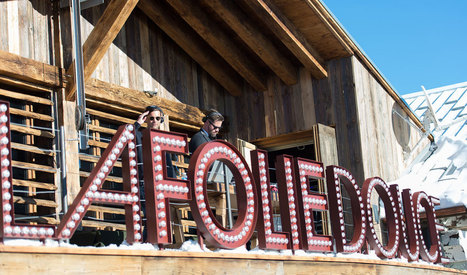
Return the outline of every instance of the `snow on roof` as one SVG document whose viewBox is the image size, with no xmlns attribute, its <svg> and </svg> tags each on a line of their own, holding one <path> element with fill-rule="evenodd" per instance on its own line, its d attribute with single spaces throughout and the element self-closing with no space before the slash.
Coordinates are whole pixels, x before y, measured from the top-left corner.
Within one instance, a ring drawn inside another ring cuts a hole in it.
<svg viewBox="0 0 467 275">
<path fill-rule="evenodd" d="M 417 158 L 417 162 L 412 164 L 403 176 L 390 184 L 397 183 L 402 188 L 411 188 L 413 192 L 420 191 L 424 191 L 429 195 L 437 197 L 441 200 L 441 206 L 438 208 L 447 208 L 458 205 L 465 205 L 467 208 L 467 119 L 451 125 L 448 124 L 456 119 L 458 120 L 467 114 L 467 82 L 457 84 L 438 88 L 426 91 L 434 110 L 435 114 L 441 125 L 447 125 L 442 129 L 434 129 L 432 133 L 435 138 L 436 146 L 432 146 L 432 150 L 425 150 L 424 156 Z M 427 102 L 423 91 L 404 95 L 403 98 L 422 122 L 429 111 Z"/>
<path fill-rule="evenodd" d="M 407 188 L 411 188 L 413 192 L 420 191 L 424 191 L 429 195 L 439 198 L 441 202 L 440 208 L 447 208 L 458 205 L 463 205 L 467 206 L 467 141 L 465 140 L 443 136 L 437 143 L 438 147 L 431 155 L 419 162 L 413 165 L 408 173 L 390 184 L 400 184 L 401 189 Z"/>
<path fill-rule="evenodd" d="M 445 124 L 462 117 L 467 116 L 467 82 L 465 82 L 456 84 L 433 89 L 426 91 L 434 110 L 436 117 L 440 122 Z M 402 97 L 417 117 L 422 121 L 425 119 L 428 109 L 428 105 L 423 91 L 420 91 L 402 96 Z M 467 139 L 467 120 L 462 123 L 458 123 L 438 132 L 433 132 L 433 135 L 438 138 L 444 135 L 451 137 L 457 137 Z"/>
</svg>

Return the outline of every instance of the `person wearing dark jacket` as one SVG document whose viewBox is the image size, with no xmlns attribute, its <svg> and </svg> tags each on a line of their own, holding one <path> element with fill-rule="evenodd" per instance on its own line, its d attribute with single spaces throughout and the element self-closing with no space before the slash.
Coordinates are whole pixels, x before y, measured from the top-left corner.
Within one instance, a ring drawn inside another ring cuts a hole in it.
<svg viewBox="0 0 467 275">
<path fill-rule="evenodd" d="M 203 119 L 204 124 L 200 130 L 200 131 L 195 134 L 191 139 L 189 143 L 189 150 L 191 154 L 202 144 L 216 139 L 217 135 L 222 127 L 222 124 L 225 118 L 217 110 L 211 109 Z"/>
<path fill-rule="evenodd" d="M 141 125 L 146 121 L 148 129 L 152 129 L 159 130 L 161 125 L 164 121 L 164 114 L 161 108 L 157 106 L 153 105 L 151 106 L 147 106 L 144 112 L 139 116 L 137 120 L 134 124 L 135 128 L 136 143 L 138 166 L 138 171 L 140 191 L 141 209 L 146 218 L 145 190 L 143 166 L 143 157 L 142 138 L 143 134 L 142 132 Z M 167 176 L 173 178 L 175 177 L 175 170 L 172 163 L 171 155 L 166 152 Z M 147 237 L 147 233 L 146 226 L 144 226 L 143 235 L 143 241 L 146 241 Z"/>
</svg>

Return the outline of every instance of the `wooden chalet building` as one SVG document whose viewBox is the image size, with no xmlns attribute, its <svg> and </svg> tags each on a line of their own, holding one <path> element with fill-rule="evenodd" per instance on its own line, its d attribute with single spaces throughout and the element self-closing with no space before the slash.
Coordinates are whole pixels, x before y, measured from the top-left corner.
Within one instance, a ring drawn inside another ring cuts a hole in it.
<svg viewBox="0 0 467 275">
<path fill-rule="evenodd" d="M 158 105 L 166 112 L 165 129 L 193 135 L 202 124 L 203 112 L 211 108 L 219 110 L 226 118 L 221 136 L 247 154 L 254 147 L 268 150 L 272 165 L 275 155 L 286 153 L 348 168 L 360 184 L 368 177 L 379 176 L 388 182 L 397 179 L 416 154 L 408 154 L 413 149 L 420 150 L 419 141 L 428 145 L 430 137 L 422 138 L 424 131 L 422 125 L 382 75 L 319 0 L 203 0 L 193 1 L 171 0 L 129 0 L 81 1 L 80 38 L 82 42 L 86 123 L 89 149 L 80 149 L 76 113 L 80 88 L 75 72 L 73 35 L 74 27 L 71 0 L 0 0 L 0 99 L 11 103 L 11 118 L 15 212 L 17 222 L 57 224 L 120 124 L 133 123 L 147 105 Z M 82 232 L 124 230 L 123 208 L 92 205 L 82 223 Z M 191 233 L 191 222 L 183 204 L 176 208 L 181 227 L 175 226 L 178 245 Z M 121 169 L 116 166 L 103 187 L 110 189 L 122 189 Z M 219 213 L 225 213 L 222 187 L 213 182 L 212 191 Z M 181 175 L 188 165 L 185 156 L 174 161 Z M 317 188 L 323 192 L 321 183 L 317 183 Z"/>
</svg>

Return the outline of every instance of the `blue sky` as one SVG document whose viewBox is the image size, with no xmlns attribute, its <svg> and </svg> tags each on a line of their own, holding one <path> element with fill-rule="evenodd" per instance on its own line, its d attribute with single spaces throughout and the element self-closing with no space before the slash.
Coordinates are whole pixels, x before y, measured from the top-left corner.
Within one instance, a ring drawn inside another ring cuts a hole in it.
<svg viewBox="0 0 467 275">
<path fill-rule="evenodd" d="M 409 0 L 405 1 L 397 0 L 386 1 L 364 0 L 320 0 L 325 4 L 355 41 L 372 61 L 397 92 L 401 95 L 421 90 L 421 85 L 428 89 L 444 86 L 467 81 L 467 0 L 446 0 L 442 1 L 426 0 Z"/>
</svg>

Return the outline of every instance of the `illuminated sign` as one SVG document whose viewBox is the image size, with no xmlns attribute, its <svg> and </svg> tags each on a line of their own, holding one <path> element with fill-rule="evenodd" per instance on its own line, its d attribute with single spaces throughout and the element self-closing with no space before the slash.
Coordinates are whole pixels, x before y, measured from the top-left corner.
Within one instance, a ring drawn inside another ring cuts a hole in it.
<svg viewBox="0 0 467 275">
<path fill-rule="evenodd" d="M 438 232 L 444 229 L 437 222 L 434 207 L 439 204 L 439 200 L 422 192 L 411 193 L 409 189 L 402 190 L 402 197 L 397 185 L 388 186 L 381 178 L 376 177 L 365 180 L 361 189 L 349 170 L 342 167 L 332 166 L 325 167 L 319 162 L 287 155 L 278 156 L 276 162 L 276 172 L 278 184 L 282 232 L 275 232 L 273 223 L 267 151 L 259 150 L 251 151 L 252 171 L 238 150 L 228 142 L 214 141 L 201 145 L 191 157 L 188 170 L 188 180 L 180 180 L 167 177 L 165 152 L 188 155 L 187 135 L 147 129 L 143 132 L 144 166 L 148 236 L 148 242 L 160 245 L 172 243 L 170 208 L 170 200 L 188 202 L 200 235 L 214 247 L 232 249 L 245 245 L 256 229 L 260 248 L 270 250 L 300 250 L 322 252 L 362 253 L 362 248 L 369 246 L 381 258 L 405 257 L 410 261 L 417 261 L 419 257 L 428 262 L 441 262 L 441 247 Z M 124 206 L 128 244 L 142 242 L 142 229 L 134 125 L 122 125 L 117 131 L 58 226 L 17 224 L 14 220 L 11 155 L 9 103 L 0 101 L 0 138 L 2 199 L 1 208 L 0 238 L 55 239 L 70 239 L 90 205 L 96 203 Z M 207 175 L 213 161 L 222 161 L 232 172 L 235 180 L 238 209 L 238 217 L 232 228 L 228 229 L 218 222 L 211 210 L 207 194 Z M 375 190 L 384 205 L 388 230 L 387 246 L 382 244 L 374 229 L 371 200 Z M 122 159 L 124 191 L 103 190 L 102 185 L 118 158 Z M 314 227 L 313 210 L 330 212 L 332 236 L 318 235 Z M 341 188 L 345 188 L 350 200 L 354 226 L 352 236 L 346 236 Z M 310 178 L 326 180 L 328 194 L 314 193 L 310 191 Z M 419 214 L 423 208 L 426 214 L 428 223 L 429 240 L 423 236 Z"/>
</svg>

